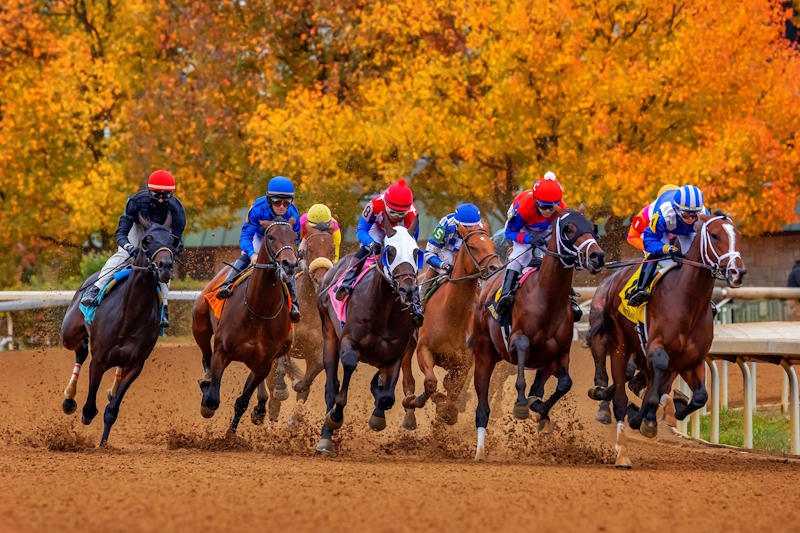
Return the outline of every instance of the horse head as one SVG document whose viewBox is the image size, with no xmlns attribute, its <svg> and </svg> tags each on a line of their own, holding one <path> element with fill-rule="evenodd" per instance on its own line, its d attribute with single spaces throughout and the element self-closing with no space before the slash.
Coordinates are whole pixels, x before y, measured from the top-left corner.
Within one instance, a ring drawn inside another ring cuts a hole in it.
<svg viewBox="0 0 800 533">
<path fill-rule="evenodd" d="M 739 243 L 741 239 L 741 234 L 729 217 L 721 211 L 716 211 L 713 216 L 701 214 L 695 224 L 695 230 L 699 233 L 700 241 L 700 251 L 703 264 L 712 268 L 712 272 L 722 280 L 722 271 L 730 288 L 737 288 L 742 286 L 746 270 L 739 249 Z"/>
<path fill-rule="evenodd" d="M 597 227 L 580 212 L 569 209 L 562 209 L 556 208 L 557 217 L 555 227 L 555 234 L 557 249 L 561 262 L 566 267 L 587 268 L 592 274 L 596 274 L 603 268 L 605 254 L 596 241 L 597 237 Z"/>
<path fill-rule="evenodd" d="M 458 225 L 457 230 L 459 235 L 463 240 L 462 250 L 465 250 L 473 265 L 476 274 L 483 278 L 487 278 L 492 274 L 502 267 L 502 262 L 496 253 L 495 244 L 490 235 L 491 229 L 487 220 L 483 220 L 480 224 L 470 226 Z"/>
<path fill-rule="evenodd" d="M 418 217 L 416 217 L 408 229 L 401 226 L 393 227 L 386 217 L 383 217 L 382 224 L 385 233 L 384 246 L 382 254 L 382 266 L 385 276 L 389 278 L 400 296 L 401 302 L 405 305 L 412 305 L 417 286 L 417 272 L 419 268 L 419 263 L 422 256 L 414 236 L 418 226 Z"/>
<path fill-rule="evenodd" d="M 306 228 L 308 232 L 306 240 L 305 260 L 307 264 L 307 269 L 315 289 L 319 290 L 325 276 L 332 267 L 335 254 L 335 244 L 333 238 L 334 229 L 329 223 L 321 222 L 314 226 Z"/>
<path fill-rule="evenodd" d="M 141 242 L 141 247 L 148 264 L 160 282 L 165 283 L 169 282 L 173 273 L 173 260 L 178 251 L 180 239 L 171 233 L 172 216 L 169 212 L 163 225 L 150 221 L 139 214 L 139 224 L 146 230 Z"/>
<path fill-rule="evenodd" d="M 262 221 L 261 224 L 264 229 L 264 238 L 262 242 L 262 253 L 265 253 L 270 265 L 274 267 L 276 272 L 284 283 L 288 283 L 294 276 L 298 267 L 296 247 L 297 235 L 293 229 L 295 222 L 293 217 L 287 220 L 282 217 L 278 217 L 271 221 Z"/>
</svg>

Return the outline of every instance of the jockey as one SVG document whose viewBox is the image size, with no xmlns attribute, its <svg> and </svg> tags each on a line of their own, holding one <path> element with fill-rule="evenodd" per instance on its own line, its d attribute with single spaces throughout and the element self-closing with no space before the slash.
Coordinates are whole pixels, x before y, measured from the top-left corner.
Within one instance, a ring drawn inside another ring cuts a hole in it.
<svg viewBox="0 0 800 533">
<path fill-rule="evenodd" d="M 321 223 L 326 224 L 333 230 L 332 235 L 334 243 L 334 263 L 338 262 L 341 240 L 341 232 L 338 222 L 332 216 L 330 209 L 325 204 L 314 204 L 309 210 L 300 217 L 301 233 L 301 241 L 299 249 L 305 251 L 307 247 L 306 242 L 309 227 L 313 227 Z"/>
<path fill-rule="evenodd" d="M 217 293 L 217 299 L 229 298 L 232 292 L 233 282 L 237 275 L 249 266 L 251 262 L 255 263 L 258 255 L 256 248 L 260 247 L 263 240 L 265 230 L 261 225 L 262 220 L 268 222 L 280 217 L 293 222 L 292 228 L 299 238 L 301 232 L 300 215 L 294 204 L 295 189 L 291 180 L 282 176 L 276 176 L 269 181 L 266 196 L 257 198 L 249 210 L 242 228 L 239 242 L 243 253 L 235 262 Z M 291 302 L 290 316 L 293 323 L 299 322 L 300 318 L 295 282 L 293 278 L 287 285 Z"/>
<path fill-rule="evenodd" d="M 118 228 L 115 233 L 115 239 L 118 245 L 118 251 L 108 259 L 96 281 L 83 296 L 81 304 L 88 307 L 96 305 L 100 291 L 111 281 L 113 274 L 122 269 L 123 265 L 131 263 L 133 258 L 140 252 L 139 246 L 145 232 L 138 222 L 140 215 L 146 219 L 159 224 L 166 222 L 167 216 L 171 214 L 171 233 L 180 240 L 176 253 L 181 253 L 183 246 L 182 235 L 186 225 L 185 211 L 180 201 L 174 196 L 175 180 L 169 172 L 162 170 L 157 170 L 148 177 L 147 190 L 140 191 L 128 198 L 124 211 L 118 222 Z M 163 302 L 163 312 L 160 327 L 170 327 L 167 310 L 169 287 L 168 283 L 160 283 L 160 289 Z"/>
<path fill-rule="evenodd" d="M 659 199 L 651 220 L 643 235 L 646 259 L 657 258 L 666 256 L 681 257 L 688 251 L 696 235 L 695 224 L 700 213 L 709 214 L 704 205 L 704 197 L 700 189 L 692 185 L 685 185 L 674 191 L 669 192 Z M 650 296 L 647 290 L 655 274 L 658 262 L 652 261 L 642 265 L 635 292 L 629 298 L 629 304 L 635 308 L 648 301 Z M 676 236 L 678 246 L 670 243 L 670 235 Z"/>
<path fill-rule="evenodd" d="M 375 256 L 380 256 L 385 235 L 382 225 L 383 218 L 386 217 L 392 226 L 410 227 L 417 215 L 417 210 L 413 203 L 413 193 L 406 183 L 406 179 L 400 179 L 398 183 L 390 185 L 385 192 L 375 197 L 365 206 L 358 224 L 356 233 L 361 246 L 351 259 L 351 263 L 336 293 L 337 300 L 342 301 L 353 289 L 352 285 L 359 273 L 363 262 L 371 252 Z M 419 295 L 417 290 L 414 297 L 415 301 L 413 311 L 416 326 L 420 326 L 424 318 L 419 305 Z M 418 239 L 419 229 L 418 227 L 413 238 Z"/>
<path fill-rule="evenodd" d="M 425 282 L 432 278 L 437 274 L 443 274 L 452 275 L 453 269 L 453 262 L 459 251 L 463 241 L 459 233 L 459 226 L 470 228 L 480 227 L 482 222 L 480 210 L 475 204 L 465 203 L 458 206 L 455 212 L 447 215 L 440 220 L 427 243 L 425 261 L 430 267 L 426 273 Z"/>
<path fill-rule="evenodd" d="M 664 201 L 659 201 L 666 192 L 678 190 L 678 186 L 671 184 L 667 184 L 659 190 L 656 201 L 651 203 L 646 206 L 633 218 L 627 238 L 628 242 L 637 249 L 644 252 L 644 243 L 642 237 L 644 232 L 653 216 L 656 206 Z"/>
<path fill-rule="evenodd" d="M 567 210 L 567 205 L 562 201 L 563 191 L 553 171 L 548 171 L 541 180 L 537 180 L 532 189 L 520 193 L 514 200 L 508 212 L 508 218 L 505 229 L 505 237 L 514 244 L 504 277 L 500 298 L 497 303 L 497 312 L 502 315 L 510 310 L 514 301 L 514 295 L 522 270 L 530 264 L 534 256 L 534 248 L 545 248 L 552 232 L 552 223 L 557 218 L 556 207 Z M 574 292 L 571 292 L 570 298 L 574 320 L 578 321 L 583 314 L 577 303 Z"/>
</svg>

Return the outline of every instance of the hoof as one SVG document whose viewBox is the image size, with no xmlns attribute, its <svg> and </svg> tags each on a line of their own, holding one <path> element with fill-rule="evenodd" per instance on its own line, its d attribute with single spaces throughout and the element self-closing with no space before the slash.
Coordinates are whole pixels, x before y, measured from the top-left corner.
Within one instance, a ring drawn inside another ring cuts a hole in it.
<svg viewBox="0 0 800 533">
<path fill-rule="evenodd" d="M 676 403 L 688 404 L 690 402 L 690 398 L 687 395 L 680 391 L 674 388 L 673 393 L 673 401 Z"/>
<path fill-rule="evenodd" d="M 405 397 L 402 401 L 401 403 L 404 409 L 412 409 L 416 408 L 415 402 L 417 397 L 416 395 L 410 394 L 411 395 Z"/>
<path fill-rule="evenodd" d="M 272 398 L 281 402 L 288 400 L 290 395 L 289 390 L 286 386 L 282 389 L 276 388 L 273 393 Z"/>
<path fill-rule="evenodd" d="M 204 418 L 209 419 L 213 417 L 215 413 L 215 411 L 209 408 L 204 405 L 201 405 L 200 410 L 201 414 Z"/>
<path fill-rule="evenodd" d="M 307 384 L 302 380 L 297 380 L 293 382 L 292 389 L 297 393 L 301 393 L 305 392 L 309 389 L 309 385 Z"/>
<path fill-rule="evenodd" d="M 458 411 L 455 405 L 447 405 L 447 404 L 437 409 L 437 417 L 443 422 L 447 425 L 452 426 L 456 424 L 458 420 Z"/>
<path fill-rule="evenodd" d="M 612 421 L 612 418 L 610 410 L 599 409 L 594 419 L 604 425 L 610 425 Z"/>
<path fill-rule="evenodd" d="M 254 425 L 259 426 L 263 424 L 266 416 L 266 409 L 262 408 L 263 409 L 259 410 L 257 405 L 251 412 L 251 421 Z"/>
<path fill-rule="evenodd" d="M 551 424 L 550 420 L 546 419 L 543 419 L 539 421 L 538 426 L 538 430 L 540 434 L 546 435 L 551 433 Z"/>
<path fill-rule="evenodd" d="M 70 415 L 74 413 L 77 409 L 77 404 L 75 400 L 71 398 L 63 399 L 62 405 L 62 409 L 65 414 Z"/>
<path fill-rule="evenodd" d="M 386 419 L 383 417 L 379 417 L 375 415 L 372 415 L 369 420 L 369 427 L 374 431 L 378 432 L 383 431 L 386 427 Z"/>
<path fill-rule="evenodd" d="M 478 462 L 484 462 L 486 459 L 486 455 L 485 448 L 481 447 L 476 450 L 476 452 L 474 460 Z"/>
<path fill-rule="evenodd" d="M 402 422 L 401 427 L 406 430 L 412 431 L 417 429 L 417 424 L 415 415 L 413 410 L 408 410 Z"/>
<path fill-rule="evenodd" d="M 334 444 L 332 440 L 323 438 L 319 442 L 316 447 L 317 452 L 325 454 L 329 454 L 334 452 Z"/>
<path fill-rule="evenodd" d="M 82 424 L 87 425 L 91 424 L 92 420 L 93 419 L 88 419 L 84 416 L 86 415 L 82 415 L 81 420 Z"/>
<path fill-rule="evenodd" d="M 588 395 L 590 399 L 595 400 L 600 400 L 602 399 L 598 396 L 604 389 L 603 387 L 597 386 L 592 386 L 588 391 Z"/>
<path fill-rule="evenodd" d="M 627 470 L 632 469 L 632 464 L 627 456 L 617 457 L 615 464 L 615 468 Z"/>
<path fill-rule="evenodd" d="M 520 420 L 524 420 L 528 418 L 530 411 L 527 405 L 514 405 L 513 412 L 515 418 Z"/>
<path fill-rule="evenodd" d="M 657 436 L 658 428 L 657 422 L 643 420 L 639 428 L 640 433 L 645 437 L 653 439 Z"/>
<path fill-rule="evenodd" d="M 331 410 L 326 414 L 325 421 L 325 426 L 332 431 L 338 430 L 342 426 L 343 422 L 343 418 L 338 421 L 334 420 L 332 415 L 333 411 Z"/>
</svg>

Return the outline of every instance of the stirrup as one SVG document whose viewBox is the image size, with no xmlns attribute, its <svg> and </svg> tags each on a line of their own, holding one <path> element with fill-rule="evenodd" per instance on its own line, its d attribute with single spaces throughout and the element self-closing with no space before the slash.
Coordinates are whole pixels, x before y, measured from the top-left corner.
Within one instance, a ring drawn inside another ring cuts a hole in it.
<svg viewBox="0 0 800 533">
<path fill-rule="evenodd" d="M 645 290 L 640 290 L 629 297 L 628 301 L 629 305 L 633 307 L 637 307 L 642 305 L 650 300 L 650 294 Z"/>
<path fill-rule="evenodd" d="M 232 294 L 233 283 L 226 282 L 221 285 L 216 294 L 216 298 L 222 300 L 220 299 L 225 299 L 229 298 Z"/>
</svg>

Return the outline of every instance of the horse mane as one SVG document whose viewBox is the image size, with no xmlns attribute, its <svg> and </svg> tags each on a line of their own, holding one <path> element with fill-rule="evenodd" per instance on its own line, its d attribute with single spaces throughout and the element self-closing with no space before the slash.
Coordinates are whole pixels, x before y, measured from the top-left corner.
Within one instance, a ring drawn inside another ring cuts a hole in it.
<svg viewBox="0 0 800 533">
<path fill-rule="evenodd" d="M 314 229 L 321 231 L 330 231 L 331 229 L 331 225 L 327 222 L 319 222 L 314 226 Z"/>
</svg>

